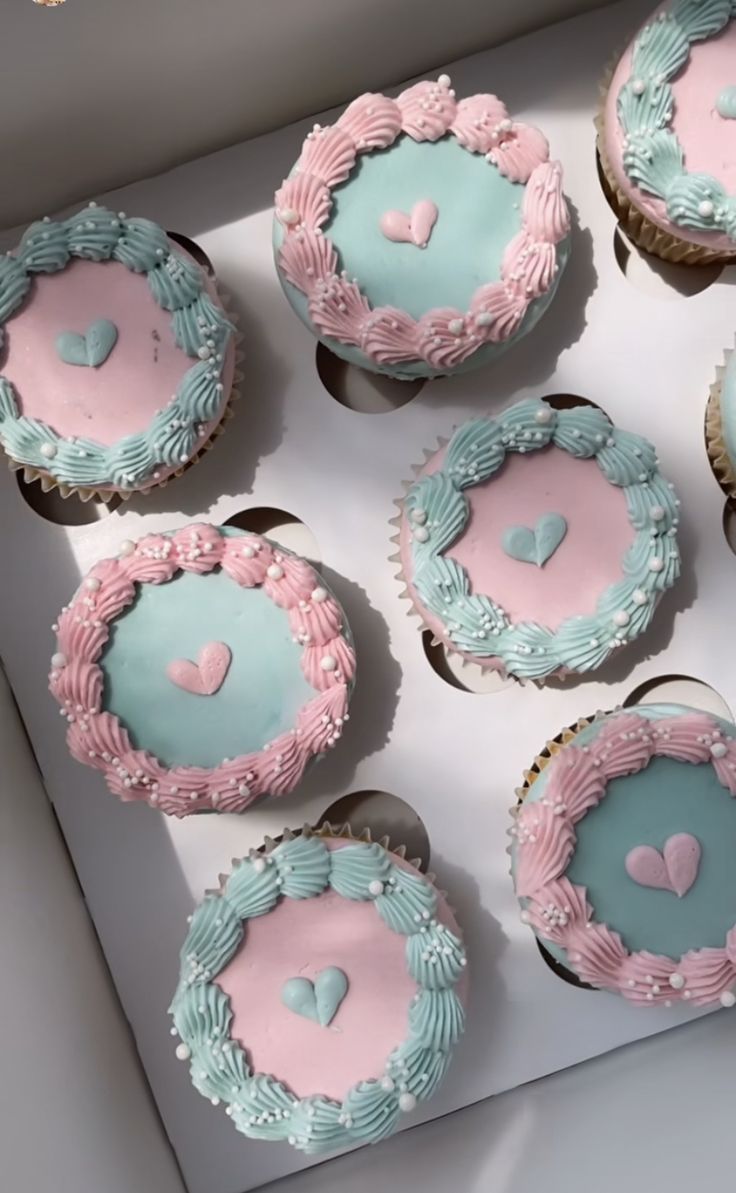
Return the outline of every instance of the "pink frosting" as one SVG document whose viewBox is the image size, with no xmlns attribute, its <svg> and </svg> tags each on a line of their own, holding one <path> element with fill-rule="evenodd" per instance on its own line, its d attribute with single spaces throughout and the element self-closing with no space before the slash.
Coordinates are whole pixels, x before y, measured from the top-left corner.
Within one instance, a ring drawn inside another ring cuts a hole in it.
<svg viewBox="0 0 736 1193">
<path fill-rule="evenodd" d="M 311 321 L 322 334 L 358 348 L 380 366 L 420 359 L 439 372 L 456 367 L 487 343 L 503 342 L 516 333 L 531 303 L 551 288 L 558 268 L 555 247 L 567 234 L 570 227 L 559 162 L 549 162 L 548 142 L 536 128 L 510 121 L 503 105 L 495 96 L 474 96 L 457 104 L 446 75 L 435 82 L 424 81 L 407 89 L 394 101 L 372 93 L 355 99 L 333 127 L 315 127 L 306 138 L 296 171 L 275 194 L 276 215 L 285 230 L 277 261 L 283 276 L 307 297 Z M 340 272 L 334 244 L 321 232 L 331 209 L 330 189 L 347 178 L 360 152 L 388 148 L 402 132 L 417 141 L 436 141 L 450 131 L 469 152 L 485 152 L 503 175 L 527 185 L 522 206 L 521 230 L 504 253 L 500 281 L 476 289 L 467 312 L 446 308 L 430 310 L 418 320 L 392 307 L 372 308 L 355 281 Z"/>
<path fill-rule="evenodd" d="M 52 661 L 50 688 L 68 721 L 67 742 L 74 758 L 103 772 L 109 788 L 125 800 L 143 800 L 177 817 L 208 809 L 243 811 L 259 796 L 285 794 L 293 789 L 311 759 L 336 744 L 347 716 L 350 684 L 355 672 L 355 653 L 342 633 L 342 614 L 338 605 L 322 586 L 319 575 L 303 560 L 284 554 L 261 536 L 224 537 L 215 526 L 195 523 L 170 536 L 148 535 L 119 557 L 97 563 L 57 621 L 57 653 Z M 219 565 L 241 587 L 262 586 L 266 595 L 286 612 L 294 634 L 303 647 L 301 664 L 306 680 L 319 693 L 299 710 L 296 726 L 254 753 L 226 761 L 216 768 L 180 767 L 168 768 L 146 751 L 134 749 L 120 720 L 103 709 L 103 674 L 97 662 L 108 640 L 110 624 L 134 601 L 137 583 L 165 584 L 181 570 L 203 575 Z"/>
<path fill-rule="evenodd" d="M 346 899 L 331 890 L 309 900 L 282 898 L 270 914 L 249 920 L 243 944 L 215 981 L 229 997 L 233 1013 L 231 1034 L 246 1050 L 255 1072 L 274 1073 L 298 1098 L 318 1094 L 341 1101 L 351 1086 L 362 1080 L 382 1078 L 389 1053 L 408 1037 L 408 1009 L 417 988 L 406 967 L 406 939 L 388 928 L 372 903 Z M 302 975 L 313 980 L 320 971 L 333 965 L 342 969 L 349 981 L 348 991 L 329 1026 L 324 1027 L 285 1008 L 280 991 L 288 979 Z M 437 919 L 460 937 L 458 926 L 443 897 L 438 894 Z M 395 855 L 391 861 L 414 875 L 418 873 Z M 341 849 L 350 842 L 327 841 L 328 849 Z M 465 982 L 458 984 L 458 995 L 464 1002 Z"/>
<path fill-rule="evenodd" d="M 721 90 L 736 83 L 736 21 L 732 20 L 717 36 L 691 44 L 689 59 L 671 83 L 673 98 L 673 118 L 668 127 L 675 133 L 683 149 L 685 169 L 693 173 L 702 172 L 717 178 L 732 196 L 736 191 L 736 121 L 724 119 L 717 113 L 715 105 Z M 726 234 L 683 229 L 668 218 L 664 202 L 644 192 L 627 177 L 622 161 L 623 139 L 616 111 L 617 98 L 622 87 L 631 77 L 632 50 L 629 46 L 615 70 L 606 99 L 605 114 L 606 151 L 619 187 L 652 221 L 676 237 L 717 250 L 734 250 L 734 241 Z M 671 0 L 666 0 L 648 20 L 648 25 L 656 13 L 672 9 Z"/>
<path fill-rule="evenodd" d="M 516 841 L 515 884 L 518 897 L 529 900 L 522 916 L 542 936 L 564 949 L 577 974 L 589 984 L 615 990 L 634 1003 L 645 1006 L 680 1001 L 701 1005 L 720 1001 L 729 1006 L 736 981 L 736 927 L 729 932 L 724 947 L 690 951 L 677 961 L 645 951 L 629 952 L 616 932 L 596 921 L 585 890 L 563 877 L 577 841 L 574 826 L 605 795 L 605 785 L 615 778 L 641 770 L 657 755 L 695 764 L 710 763 L 729 794 L 736 795 L 736 741 L 724 737 L 718 723 L 706 713 L 689 712 L 652 722 L 640 715 L 626 712 L 609 716 L 599 734 L 584 748 L 571 743 L 548 764 L 546 789 L 541 800 L 523 803 L 512 831 Z M 663 864 L 669 863 L 672 873 L 667 875 L 673 890 L 689 885 L 693 875 L 684 872 L 681 846 L 688 845 L 691 870 L 695 843 L 699 859 L 699 843 L 692 837 L 675 848 L 674 837 L 667 842 Z"/>
</svg>

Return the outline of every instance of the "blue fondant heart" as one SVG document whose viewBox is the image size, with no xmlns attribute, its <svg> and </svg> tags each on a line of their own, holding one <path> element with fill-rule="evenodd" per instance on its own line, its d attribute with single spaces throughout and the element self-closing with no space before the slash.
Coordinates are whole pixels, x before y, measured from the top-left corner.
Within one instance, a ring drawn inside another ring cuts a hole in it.
<svg viewBox="0 0 736 1193">
<path fill-rule="evenodd" d="M 504 533 L 502 543 L 505 553 L 517 561 L 530 563 L 542 567 L 559 547 L 567 532 L 567 520 L 558 513 L 553 512 L 543 515 L 539 518 L 534 529 L 524 526 L 509 527 Z"/>
<path fill-rule="evenodd" d="M 284 983 L 281 993 L 282 1002 L 290 1010 L 323 1026 L 328 1026 L 334 1017 L 348 990 L 348 980 L 343 971 L 335 967 L 330 967 L 318 973 L 313 983 L 310 979 L 302 977 L 291 978 Z"/>
<path fill-rule="evenodd" d="M 724 88 L 719 95 L 716 102 L 716 108 L 718 112 L 723 118 L 730 119 L 736 119 L 736 85 L 732 85 Z"/>
<path fill-rule="evenodd" d="M 62 332 L 57 338 L 56 343 L 57 352 L 61 360 L 71 365 L 93 367 L 98 367 L 106 361 L 118 338 L 118 330 L 115 324 L 107 319 L 99 319 L 92 323 L 84 333 L 69 331 Z"/>
</svg>

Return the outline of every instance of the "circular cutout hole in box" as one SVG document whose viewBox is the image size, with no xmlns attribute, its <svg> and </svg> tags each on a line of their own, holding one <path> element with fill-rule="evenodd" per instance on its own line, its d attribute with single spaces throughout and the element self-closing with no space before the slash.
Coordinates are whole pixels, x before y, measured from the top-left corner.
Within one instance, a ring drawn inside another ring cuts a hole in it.
<svg viewBox="0 0 736 1193">
<path fill-rule="evenodd" d="M 614 254 L 618 265 L 625 278 L 640 291 L 652 297 L 671 300 L 697 295 L 705 290 L 719 279 L 723 266 L 719 264 L 687 265 L 666 261 L 639 248 L 630 241 L 619 226 L 614 231 Z"/>
<path fill-rule="evenodd" d="M 286 511 L 272 507 L 255 507 L 238 512 L 226 520 L 225 525 L 266 537 L 275 542 L 288 551 L 300 556 L 319 569 L 321 562 L 321 554 L 316 538 L 308 527 L 294 515 Z"/>
<path fill-rule="evenodd" d="M 433 641 L 432 630 L 425 630 L 422 634 L 422 642 L 425 655 L 434 672 L 445 682 L 456 689 L 475 694 L 492 694 L 502 691 L 515 684 L 513 677 L 505 676 L 499 671 L 481 668 L 471 663 L 466 663 L 462 656 L 447 650 L 443 643 Z"/>
<path fill-rule="evenodd" d="M 727 703 L 719 693 L 705 682 L 686 675 L 665 675 L 651 678 L 638 686 L 627 696 L 622 705 L 626 708 L 642 704 L 676 704 L 699 709 L 726 720 L 733 721 L 733 715 Z"/>
<path fill-rule="evenodd" d="M 369 829 L 372 839 L 378 841 L 387 836 L 391 850 L 405 846 L 407 860 L 419 860 L 423 871 L 427 871 L 430 859 L 430 843 L 428 833 L 418 813 L 404 800 L 388 792 L 376 790 L 364 790 L 350 793 L 338 799 L 327 808 L 320 819 L 319 825 L 327 823 L 337 827 L 347 823 L 356 837 L 365 829 Z"/>
<path fill-rule="evenodd" d="M 25 502 L 35 513 L 49 522 L 64 526 L 77 526 L 93 524 L 114 512 L 122 503 L 122 498 L 116 494 L 112 494 L 105 500 L 96 496 L 83 500 L 74 491 L 64 497 L 56 485 L 45 489 L 41 480 L 25 481 L 22 469 L 15 472 L 19 490 Z"/>
<path fill-rule="evenodd" d="M 324 387 L 331 396 L 342 405 L 358 413 L 365 414 L 389 413 L 402 407 L 412 400 L 423 388 L 424 382 L 422 378 L 402 380 L 365 370 L 338 357 L 322 343 L 318 343 L 316 353 L 316 366 L 319 377 Z"/>
</svg>

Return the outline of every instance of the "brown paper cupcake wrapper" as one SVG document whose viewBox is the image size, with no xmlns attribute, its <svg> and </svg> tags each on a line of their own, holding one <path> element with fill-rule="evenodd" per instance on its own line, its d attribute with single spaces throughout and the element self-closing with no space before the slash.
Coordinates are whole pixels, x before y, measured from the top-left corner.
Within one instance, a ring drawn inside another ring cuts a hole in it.
<svg viewBox="0 0 736 1193">
<path fill-rule="evenodd" d="M 600 85 L 600 105 L 594 120 L 597 133 L 597 149 L 602 187 L 606 198 L 616 215 L 622 230 L 634 245 L 666 261 L 679 264 L 694 265 L 733 263 L 736 258 L 736 250 L 732 253 L 711 249 L 679 238 L 665 231 L 643 214 L 620 187 L 606 150 L 605 103 L 615 69 L 622 55 L 618 53 L 607 68 Z"/>
<path fill-rule="evenodd" d="M 721 399 L 723 378 L 726 365 L 733 350 L 727 350 L 724 355 L 724 364 L 716 368 L 716 379 L 710 388 L 705 417 L 705 436 L 707 452 L 715 478 L 727 496 L 732 500 L 736 500 L 736 472 L 724 442 L 721 412 Z"/>
<path fill-rule="evenodd" d="M 57 480 L 47 472 L 18 462 L 6 455 L 6 461 L 11 472 L 22 471 L 24 483 L 40 483 L 43 492 L 57 490 L 63 499 L 74 496 L 84 503 L 94 500 L 104 503 L 115 503 L 127 501 L 134 496 L 147 496 L 155 490 L 163 488 L 194 466 L 213 446 L 233 414 L 233 404 L 240 396 L 240 389 L 244 376 L 239 367 L 243 360 L 242 343 L 242 334 L 239 329 L 240 318 L 234 313 L 230 295 L 217 283 L 217 292 L 226 315 L 235 329 L 234 338 L 234 370 L 230 393 L 218 421 L 192 457 L 185 463 L 162 479 L 144 487 L 127 490 L 115 490 L 104 488 L 71 486 Z"/>
</svg>

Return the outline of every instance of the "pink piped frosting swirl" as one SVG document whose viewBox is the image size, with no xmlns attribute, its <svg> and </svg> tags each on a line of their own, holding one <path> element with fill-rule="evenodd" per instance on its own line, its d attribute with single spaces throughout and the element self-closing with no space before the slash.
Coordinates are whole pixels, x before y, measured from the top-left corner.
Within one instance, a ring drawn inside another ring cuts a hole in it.
<svg viewBox="0 0 736 1193">
<path fill-rule="evenodd" d="M 370 93 L 354 99 L 333 127 L 315 126 L 307 137 L 294 174 L 282 184 L 275 197 L 276 214 L 283 234 L 277 257 L 281 275 L 307 297 L 309 316 L 318 333 L 359 349 L 371 360 L 382 366 L 421 360 L 439 373 L 457 367 L 488 343 L 499 344 L 516 335 L 531 304 L 552 288 L 558 270 L 556 246 L 568 235 L 570 224 L 559 163 L 549 161 L 548 142 L 535 127 L 512 121 L 500 99 L 491 95 L 477 95 L 458 102 L 446 75 L 435 81 L 423 81 L 404 90 L 396 100 Z M 513 181 L 525 183 L 520 232 L 506 248 L 499 281 L 478 287 L 467 310 L 432 309 L 418 319 L 391 306 L 372 308 L 355 281 L 341 271 L 337 251 L 323 231 L 332 207 L 331 189 L 347 179 L 360 153 L 389 148 L 402 133 L 416 141 L 436 141 L 450 132 L 468 152 L 485 154 L 491 164 Z"/>
<path fill-rule="evenodd" d="M 125 544 L 119 557 L 97 563 L 57 622 L 57 652 L 53 657 L 49 685 L 68 723 L 67 740 L 72 757 L 103 772 L 108 788 L 124 800 L 142 800 L 178 817 L 202 810 L 244 811 L 259 796 L 286 794 L 298 783 L 311 759 L 337 743 L 347 718 L 350 688 L 355 672 L 355 653 L 343 632 L 343 613 L 310 565 L 257 535 L 226 536 L 209 523 L 185 527 L 171 536 L 149 535 L 135 543 Z M 242 588 L 262 587 L 266 596 L 285 611 L 294 639 L 303 647 L 302 672 L 317 694 L 298 711 L 296 726 L 257 752 L 231 759 L 214 768 L 166 767 L 147 751 L 134 748 L 124 724 L 103 707 L 103 674 L 98 661 L 108 640 L 110 624 L 133 603 L 138 585 L 166 583 L 182 570 L 202 575 L 218 567 Z"/>
<path fill-rule="evenodd" d="M 570 882 L 564 875 L 576 844 L 575 824 L 604 798 L 606 785 L 614 779 L 642 770 L 655 757 L 668 757 L 684 763 L 711 765 L 720 782 L 732 796 L 736 794 L 736 740 L 724 734 L 718 722 L 706 713 L 691 711 L 652 720 L 630 711 L 609 716 L 596 737 L 586 746 L 568 745 L 548 764 L 545 790 L 541 799 L 522 803 L 512 832 L 515 842 L 514 880 L 517 895 L 525 902 L 521 917 L 543 938 L 564 949 L 571 966 L 583 981 L 598 987 L 614 990 L 636 1005 L 670 1005 L 677 1002 L 734 1006 L 736 991 L 736 926 L 728 932 L 724 947 L 691 950 L 677 960 L 645 951 L 628 951 L 617 932 L 596 920 L 585 889 Z"/>
</svg>

